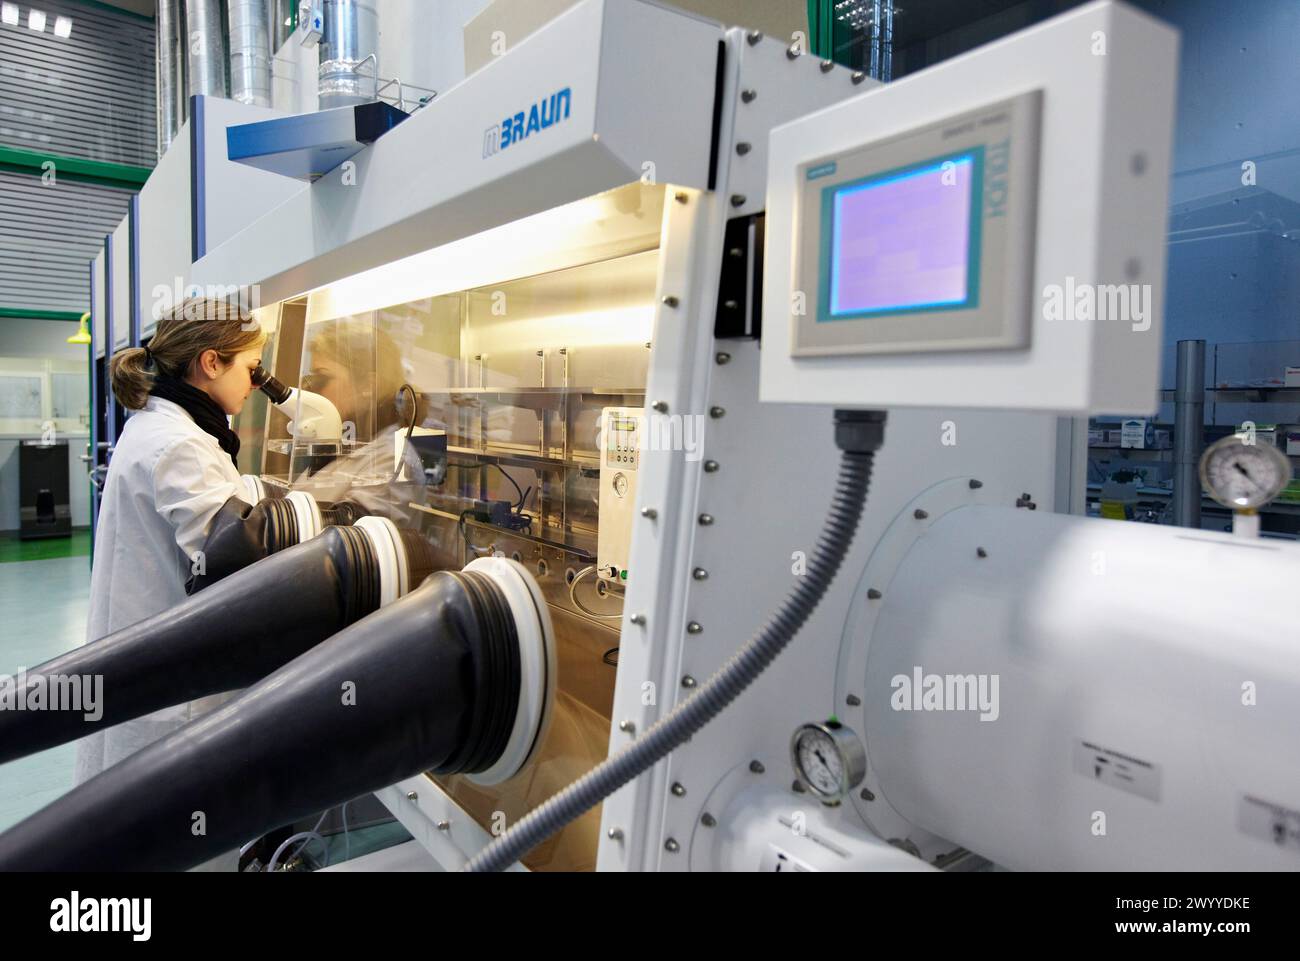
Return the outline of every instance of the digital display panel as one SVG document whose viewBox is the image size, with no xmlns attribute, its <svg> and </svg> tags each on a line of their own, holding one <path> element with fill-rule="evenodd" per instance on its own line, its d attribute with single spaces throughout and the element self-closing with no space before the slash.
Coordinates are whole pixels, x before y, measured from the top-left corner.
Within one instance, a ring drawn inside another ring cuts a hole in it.
<svg viewBox="0 0 1300 961">
<path fill-rule="evenodd" d="M 827 188 L 823 193 L 823 280 L 821 320 L 836 320 L 886 314 L 972 308 L 978 305 L 983 148 L 956 155 L 937 158 L 914 166 Z"/>
</svg>

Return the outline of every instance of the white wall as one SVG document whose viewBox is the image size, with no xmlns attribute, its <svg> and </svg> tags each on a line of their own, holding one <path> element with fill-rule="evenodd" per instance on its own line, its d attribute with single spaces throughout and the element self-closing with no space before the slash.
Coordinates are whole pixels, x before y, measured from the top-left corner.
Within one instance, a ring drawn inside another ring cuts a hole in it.
<svg viewBox="0 0 1300 961">
<path fill-rule="evenodd" d="M 85 361 L 88 356 L 88 349 L 83 345 L 71 345 L 66 343 L 67 338 L 77 333 L 79 326 L 77 322 L 11 319 L 0 319 L 0 357 L 48 358 L 62 360 Z"/>
<path fill-rule="evenodd" d="M 412 83 L 444 93 L 465 78 L 463 26 L 490 4 L 490 0 L 439 0 L 435 4 L 424 0 L 385 0 L 380 7 L 380 74 L 386 78 L 398 77 L 405 83 Z"/>
</svg>

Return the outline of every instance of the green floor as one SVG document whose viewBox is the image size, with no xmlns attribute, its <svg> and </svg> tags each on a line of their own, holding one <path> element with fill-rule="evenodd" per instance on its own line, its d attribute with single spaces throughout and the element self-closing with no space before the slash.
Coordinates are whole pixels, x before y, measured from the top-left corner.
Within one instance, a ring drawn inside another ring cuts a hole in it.
<svg viewBox="0 0 1300 961">
<path fill-rule="evenodd" d="M 0 563 L 32 561 L 84 556 L 89 556 L 91 552 L 91 536 L 89 528 L 78 528 L 68 537 L 45 538 L 25 541 L 20 539 L 17 531 L 0 532 Z"/>
</svg>

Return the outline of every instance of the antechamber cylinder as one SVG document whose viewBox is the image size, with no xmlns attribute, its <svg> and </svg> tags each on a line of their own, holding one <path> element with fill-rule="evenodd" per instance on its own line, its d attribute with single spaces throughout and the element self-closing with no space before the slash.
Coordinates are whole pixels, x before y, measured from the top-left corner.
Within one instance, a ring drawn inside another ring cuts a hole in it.
<svg viewBox="0 0 1300 961">
<path fill-rule="evenodd" d="M 1012 869 L 1298 869 L 1300 858 L 1300 639 L 1294 600 L 1300 579 L 1300 545 L 1180 529 L 999 508 L 964 507 L 941 517 L 915 542 L 884 589 L 867 656 L 865 731 L 869 761 L 890 804 L 908 821 Z"/>
</svg>

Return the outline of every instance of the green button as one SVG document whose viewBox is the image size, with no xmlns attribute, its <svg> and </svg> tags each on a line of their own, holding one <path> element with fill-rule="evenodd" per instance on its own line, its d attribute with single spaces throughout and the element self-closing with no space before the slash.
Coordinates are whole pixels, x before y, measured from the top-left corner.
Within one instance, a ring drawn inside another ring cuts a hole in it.
<svg viewBox="0 0 1300 961">
<path fill-rule="evenodd" d="M 622 580 L 626 580 L 628 576 L 628 571 L 625 569 L 620 572 L 620 576 Z"/>
</svg>

